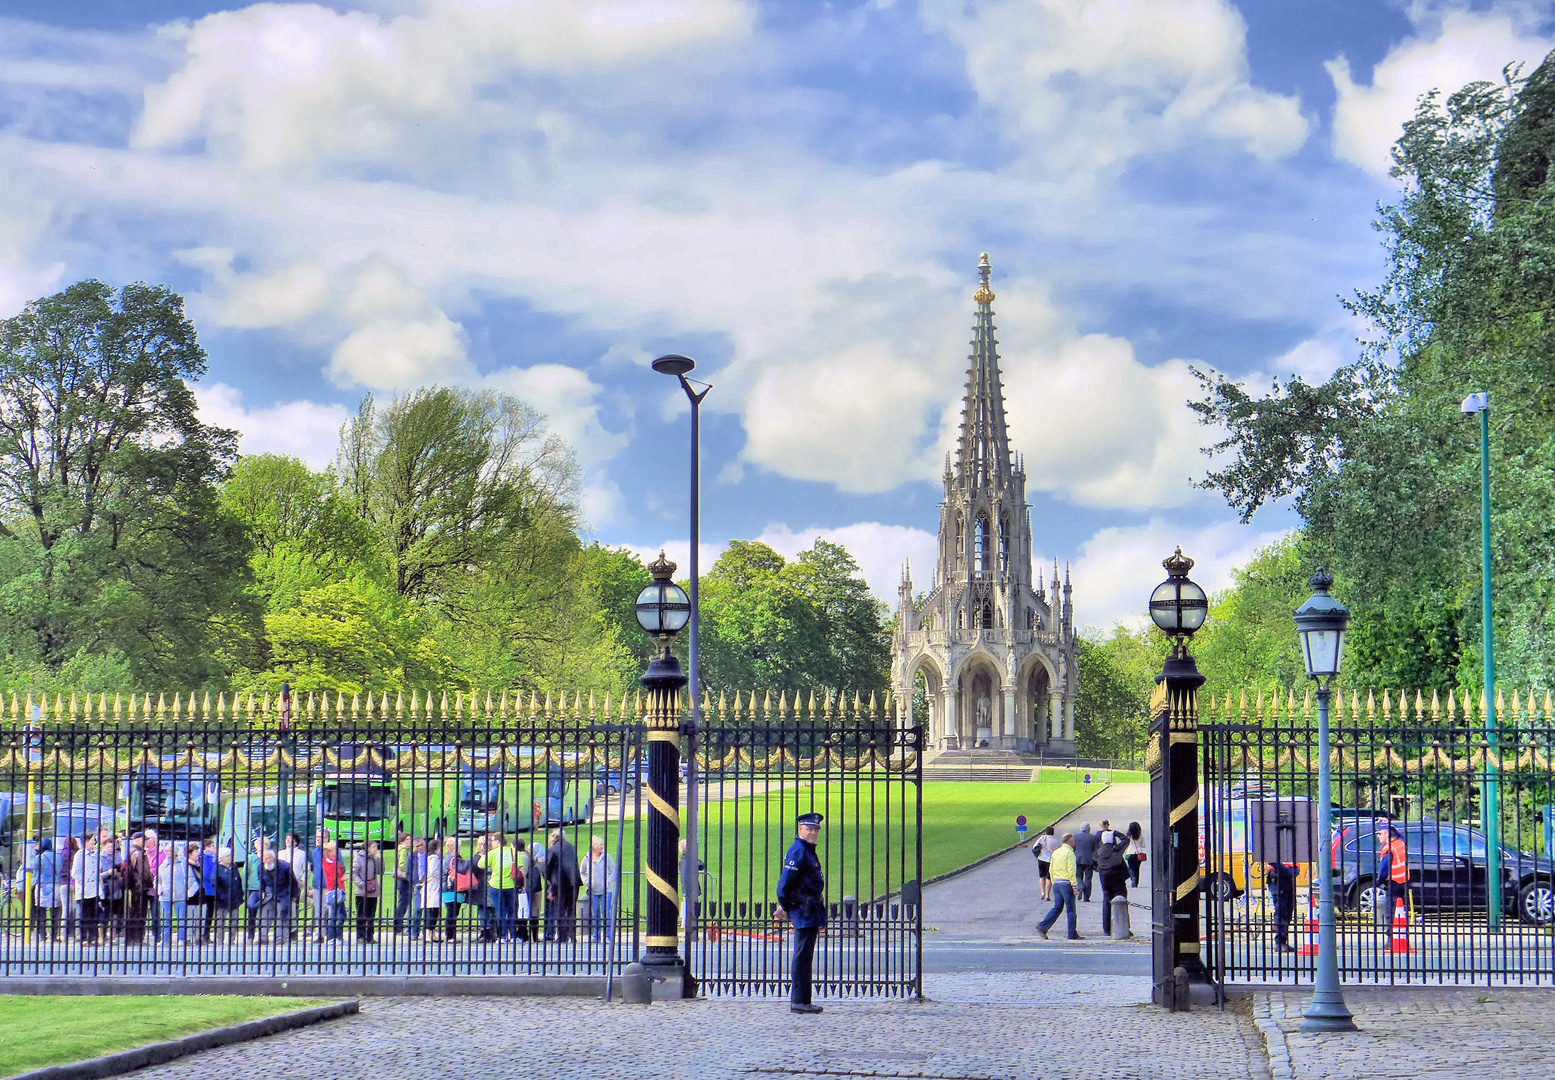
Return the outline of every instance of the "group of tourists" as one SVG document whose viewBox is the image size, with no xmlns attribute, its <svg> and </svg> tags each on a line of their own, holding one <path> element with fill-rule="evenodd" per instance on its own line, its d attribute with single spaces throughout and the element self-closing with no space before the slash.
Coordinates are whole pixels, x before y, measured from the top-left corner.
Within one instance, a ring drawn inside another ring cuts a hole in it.
<svg viewBox="0 0 1555 1080">
<path fill-rule="evenodd" d="M 42 838 L 19 870 L 17 883 L 30 882 L 30 927 L 37 941 L 77 940 L 87 949 L 118 941 L 131 946 L 173 941 L 195 944 L 297 941 L 300 928 L 317 941 L 342 942 L 351 913 L 357 942 L 374 942 L 387 883 L 393 886 L 392 926 L 394 938 L 449 943 L 459 940 L 462 912 L 471 939 L 575 942 L 580 919 L 590 940 L 606 940 L 613 932 L 620 889 L 620 866 L 597 835 L 582 859 L 560 828 L 528 844 L 495 831 L 470 839 L 400 836 L 390 859 L 375 840 L 347 849 L 320 827 L 308 846 L 290 832 L 279 847 L 264 835 L 255 835 L 243 862 L 213 838 L 197 841 L 162 841 L 153 830 L 117 836 L 107 829 L 81 838 Z"/>
<path fill-rule="evenodd" d="M 1095 880 L 1099 877 L 1101 882 L 1102 932 L 1110 935 L 1112 931 L 1112 898 L 1127 897 L 1129 887 L 1138 885 L 1141 865 L 1148 859 L 1142 829 L 1138 822 L 1131 822 L 1125 830 L 1112 828 L 1109 821 L 1103 819 L 1094 833 L 1089 822 L 1083 823 L 1080 832 L 1058 835 L 1051 825 L 1034 842 L 1031 849 L 1038 862 L 1041 900 L 1051 902 L 1052 907 L 1037 925 L 1037 931 L 1044 939 L 1061 914 L 1067 913 L 1067 938 L 1078 940 L 1076 900 L 1091 902 Z"/>
</svg>

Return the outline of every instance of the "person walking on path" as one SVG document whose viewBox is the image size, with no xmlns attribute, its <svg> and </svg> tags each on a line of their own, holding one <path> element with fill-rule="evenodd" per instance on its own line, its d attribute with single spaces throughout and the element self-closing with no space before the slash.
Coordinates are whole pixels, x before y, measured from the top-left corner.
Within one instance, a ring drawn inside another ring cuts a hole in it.
<svg viewBox="0 0 1555 1080">
<path fill-rule="evenodd" d="M 1147 859 L 1142 828 L 1139 822 L 1135 821 L 1129 824 L 1127 834 L 1130 840 L 1130 847 L 1126 856 L 1126 863 L 1128 870 L 1131 887 L 1138 888 L 1140 877 L 1140 867 Z"/>
<path fill-rule="evenodd" d="M 1102 933 L 1109 936 L 1112 932 L 1112 898 L 1118 897 L 1128 898 L 1128 873 L 1124 853 L 1130 843 L 1125 833 L 1110 829 L 1103 833 L 1097 853 L 1096 869 L 1101 881 L 1102 895 Z"/>
<path fill-rule="evenodd" d="M 1275 947 L 1278 952 L 1293 953 L 1297 951 L 1289 942 L 1295 908 L 1297 881 L 1297 869 L 1293 864 L 1271 862 L 1265 864 L 1265 884 L 1273 903 L 1274 916 Z"/>
<path fill-rule="evenodd" d="M 620 883 L 619 868 L 614 858 L 606 852 L 604 838 L 598 835 L 591 837 L 590 852 L 582 868 L 583 888 L 589 899 L 589 936 L 591 941 L 609 940 Z"/>
<path fill-rule="evenodd" d="M 1048 932 L 1062 912 L 1067 912 L 1067 936 L 1071 941 L 1083 938 L 1077 931 L 1076 889 L 1078 882 L 1077 860 L 1074 846 L 1076 838 L 1074 833 L 1065 833 L 1062 838 L 1060 846 L 1054 851 L 1051 863 L 1053 906 L 1036 928 L 1039 935 L 1044 939 L 1048 939 Z"/>
<path fill-rule="evenodd" d="M 363 849 L 353 855 L 351 863 L 351 875 L 355 912 L 357 938 L 360 943 L 369 943 L 373 941 L 382 883 L 383 863 L 378 842 L 368 841 Z"/>
<path fill-rule="evenodd" d="M 559 828 L 550 833 L 550 845 L 546 858 L 546 939 L 561 942 L 574 942 L 577 898 L 582 879 L 576 849 Z"/>
<path fill-rule="evenodd" d="M 800 814 L 796 820 L 797 837 L 786 851 L 776 890 L 778 906 L 774 914 L 778 920 L 787 917 L 794 931 L 791 971 L 790 1011 L 813 1015 L 822 1012 L 822 1007 L 812 1004 L 812 977 L 814 953 L 818 936 L 827 921 L 824 871 L 815 850 L 823 818 L 821 813 Z"/>
<path fill-rule="evenodd" d="M 1073 846 L 1075 853 L 1077 872 L 1077 892 L 1080 898 L 1087 902 L 1091 900 L 1092 888 L 1096 857 L 1099 844 L 1099 835 L 1092 832 L 1090 822 L 1082 823 L 1081 832 L 1075 836 Z"/>
<path fill-rule="evenodd" d="M 1049 825 L 1033 844 L 1033 853 L 1038 862 L 1040 899 L 1044 902 L 1051 902 L 1052 896 L 1051 861 L 1053 851 L 1058 846 L 1060 841 L 1055 834 L 1055 828 Z"/>
</svg>

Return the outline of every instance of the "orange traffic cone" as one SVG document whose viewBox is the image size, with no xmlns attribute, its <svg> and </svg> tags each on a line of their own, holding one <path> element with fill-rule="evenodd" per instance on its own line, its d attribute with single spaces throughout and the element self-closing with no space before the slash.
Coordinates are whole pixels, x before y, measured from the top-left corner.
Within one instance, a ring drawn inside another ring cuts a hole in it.
<svg viewBox="0 0 1555 1080">
<path fill-rule="evenodd" d="M 1396 954 L 1409 954 L 1411 950 L 1407 934 L 1408 923 L 1402 898 L 1396 900 L 1392 928 L 1391 953 Z"/>
<path fill-rule="evenodd" d="M 1299 956 L 1314 956 L 1318 955 L 1319 925 L 1318 899 L 1315 891 L 1309 891 L 1309 913 L 1305 930 L 1306 938 L 1296 951 Z"/>
</svg>

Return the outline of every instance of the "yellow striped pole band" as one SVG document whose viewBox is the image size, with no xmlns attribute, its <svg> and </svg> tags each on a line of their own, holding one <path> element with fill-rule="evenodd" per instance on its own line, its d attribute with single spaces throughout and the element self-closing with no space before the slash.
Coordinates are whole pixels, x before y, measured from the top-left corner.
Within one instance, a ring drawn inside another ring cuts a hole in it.
<svg viewBox="0 0 1555 1080">
<path fill-rule="evenodd" d="M 644 788 L 650 805 L 662 815 L 678 825 L 679 821 L 679 812 L 665 798 L 651 787 Z"/>
<path fill-rule="evenodd" d="M 680 906 L 678 893 L 667 881 L 658 875 L 651 869 L 644 867 L 644 874 L 650 886 L 671 902 L 678 912 Z"/>
</svg>

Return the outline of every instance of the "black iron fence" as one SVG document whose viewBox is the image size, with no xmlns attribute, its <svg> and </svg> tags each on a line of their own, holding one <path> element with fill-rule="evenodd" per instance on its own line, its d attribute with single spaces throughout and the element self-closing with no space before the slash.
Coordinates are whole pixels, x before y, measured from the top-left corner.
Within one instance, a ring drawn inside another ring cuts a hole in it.
<svg viewBox="0 0 1555 1080">
<path fill-rule="evenodd" d="M 10 710 L 12 723 L 0 730 L 0 975 L 413 975 L 614 974 L 639 957 L 645 928 L 646 748 L 640 703 L 454 696 L 450 700 L 322 697 L 285 706 L 278 700 L 86 700 Z M 785 992 L 790 931 L 772 917 L 776 879 L 797 811 L 816 809 L 829 816 L 822 846 L 834 916 L 815 959 L 820 994 L 918 994 L 921 929 L 918 902 L 920 797 L 919 732 L 896 729 L 866 706 L 834 706 L 759 718 L 722 714 L 702 731 L 699 784 L 701 888 L 686 955 L 705 992 L 767 994 Z"/>
<path fill-rule="evenodd" d="M 854 713 L 798 719 L 757 728 L 728 723 L 703 728 L 699 763 L 700 846 L 704 865 L 693 971 L 709 993 L 786 993 L 791 930 L 774 915 L 777 881 L 798 813 L 818 811 L 827 817 L 817 851 L 826 872 L 830 905 L 829 925 L 819 940 L 814 966 L 816 992 L 828 995 L 921 996 L 921 728 L 903 729 L 860 708 Z"/>
<path fill-rule="evenodd" d="M 1354 707 L 1339 714 L 1332 726 L 1333 853 L 1341 976 L 1350 981 L 1555 983 L 1555 728 L 1536 715 L 1507 714 L 1493 737 L 1479 723 L 1438 723 L 1417 697 L 1416 708 L 1380 718 Z M 1205 910 L 1205 960 L 1217 981 L 1309 981 L 1314 974 L 1320 837 L 1316 832 L 1318 752 L 1314 711 L 1292 706 L 1257 723 L 1201 723 L 1200 859 Z M 1405 868 L 1393 873 L 1400 850 Z"/>
</svg>

